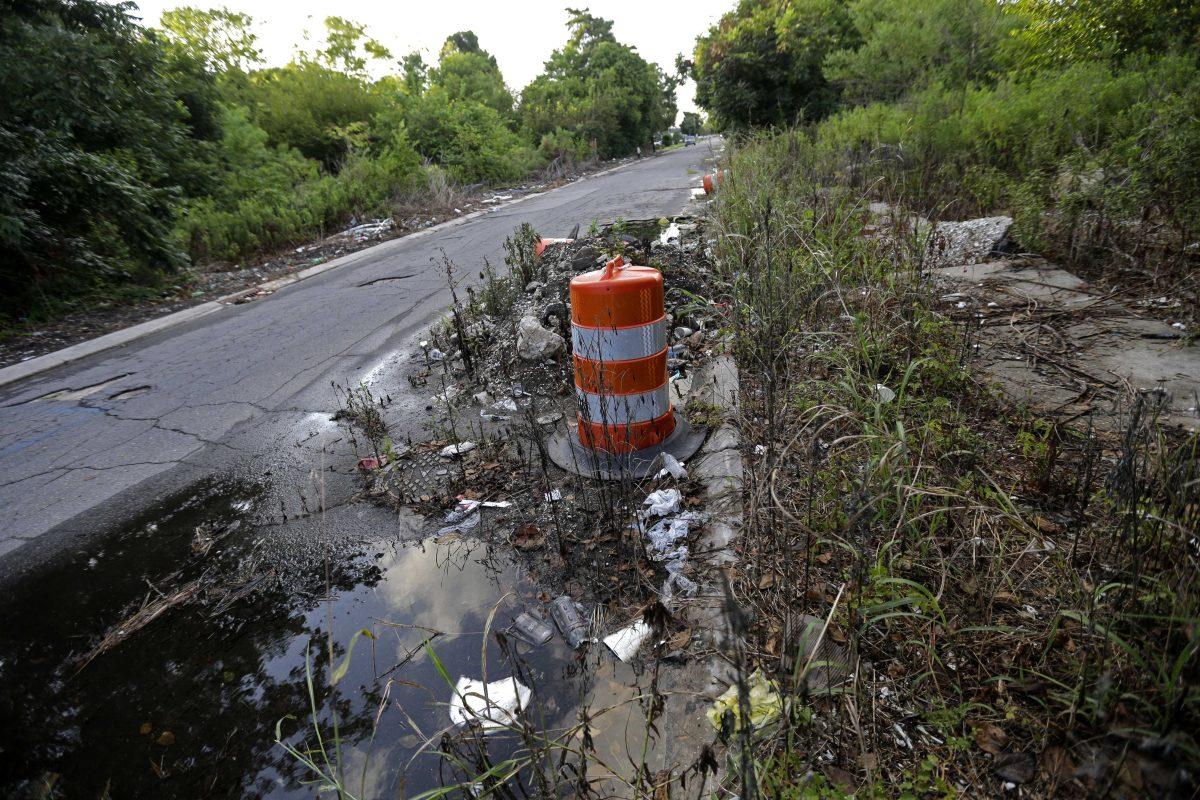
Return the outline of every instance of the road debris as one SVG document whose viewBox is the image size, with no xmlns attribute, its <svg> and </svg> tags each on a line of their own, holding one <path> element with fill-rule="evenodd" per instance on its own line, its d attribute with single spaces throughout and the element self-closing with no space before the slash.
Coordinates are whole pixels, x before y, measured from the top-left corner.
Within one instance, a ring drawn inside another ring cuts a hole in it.
<svg viewBox="0 0 1200 800">
<path fill-rule="evenodd" d="M 471 441 L 466 441 L 455 444 L 448 445 L 442 448 L 439 454 L 444 458 L 455 458 L 473 450 L 477 447 L 476 443 Z"/>
<path fill-rule="evenodd" d="M 554 356 L 562 352 L 565 346 L 563 338 L 558 334 L 543 327 L 537 318 L 532 316 L 524 316 L 518 324 L 517 355 L 527 361 L 540 361 Z"/>
<path fill-rule="evenodd" d="M 532 645 L 540 646 L 546 643 L 553 635 L 553 630 L 547 622 L 526 612 L 521 612 L 514 620 L 512 628 L 514 635 Z"/>
<path fill-rule="evenodd" d="M 604 638 L 603 642 L 620 661 L 629 663 L 653 632 L 651 627 L 644 619 L 640 619 L 630 625 L 615 632 Z"/>
<path fill-rule="evenodd" d="M 778 718 L 782 710 L 782 701 L 779 691 L 766 677 L 760 668 L 755 670 L 748 680 L 750 715 L 750 724 L 753 729 L 760 729 Z M 710 723 L 718 732 L 723 729 L 726 716 L 732 715 L 732 730 L 740 730 L 743 726 L 738 695 L 738 687 L 736 684 L 729 687 L 705 713 Z"/>
<path fill-rule="evenodd" d="M 450 701 L 449 714 L 452 725 L 460 726 L 476 723 L 487 733 L 518 724 L 518 713 L 527 707 L 532 691 L 512 677 L 488 683 L 460 676 L 455 688 L 454 695 Z"/>
<path fill-rule="evenodd" d="M 572 649 L 576 649 L 589 639 L 590 627 L 581 613 L 579 608 L 568 595 L 559 595 L 550 605 L 550 611 L 553 619 L 564 639 Z"/>
<path fill-rule="evenodd" d="M 676 513 L 680 510 L 682 498 L 681 492 L 677 489 L 662 489 L 651 492 L 642 504 L 649 507 L 645 512 L 647 517 L 664 516 Z"/>
</svg>

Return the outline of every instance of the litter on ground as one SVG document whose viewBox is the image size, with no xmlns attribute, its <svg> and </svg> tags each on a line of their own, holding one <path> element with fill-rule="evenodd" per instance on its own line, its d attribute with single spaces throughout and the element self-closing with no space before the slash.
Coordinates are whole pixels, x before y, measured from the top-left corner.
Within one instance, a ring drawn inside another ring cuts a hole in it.
<svg viewBox="0 0 1200 800">
<path fill-rule="evenodd" d="M 752 728 L 760 728 L 777 718 L 782 710 L 782 700 L 776 687 L 768 681 L 761 669 L 757 669 L 750 677 L 748 684 L 749 691 L 750 721 Z M 734 730 L 740 730 L 744 724 L 740 718 L 740 709 L 738 697 L 738 686 L 735 684 L 727 689 L 714 703 L 705 714 L 715 730 L 720 731 L 726 713 L 733 715 Z"/>
<path fill-rule="evenodd" d="M 681 492 L 677 489 L 662 489 L 649 494 L 643 504 L 649 507 L 646 512 L 647 516 L 665 516 L 679 512 L 682 500 Z"/>
<path fill-rule="evenodd" d="M 475 449 L 477 445 L 473 442 L 469 441 L 448 445 L 442 448 L 440 455 L 445 458 L 451 458 L 460 456 Z"/>
<path fill-rule="evenodd" d="M 455 687 L 455 691 L 450 703 L 449 713 L 452 724 L 460 726 L 476 722 L 487 732 L 517 724 L 517 714 L 526 707 L 531 696 L 531 690 L 512 677 L 488 683 L 461 676 Z"/>
<path fill-rule="evenodd" d="M 652 633 L 652 627 L 641 618 L 632 624 L 604 638 L 603 642 L 622 662 L 629 662 L 635 655 Z"/>
</svg>

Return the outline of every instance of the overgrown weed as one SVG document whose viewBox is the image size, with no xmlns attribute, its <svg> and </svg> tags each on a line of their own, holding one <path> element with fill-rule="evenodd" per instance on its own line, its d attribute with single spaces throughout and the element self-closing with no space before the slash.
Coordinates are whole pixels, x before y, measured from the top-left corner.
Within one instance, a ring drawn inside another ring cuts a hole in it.
<svg viewBox="0 0 1200 800">
<path fill-rule="evenodd" d="M 831 619 L 830 638 L 844 649 L 850 681 L 833 696 L 810 699 L 816 714 L 805 724 L 789 718 L 778 733 L 754 746 L 755 768 L 731 756 L 729 778 L 741 796 L 825 797 L 838 788 L 870 796 L 901 786 L 906 796 L 1001 793 L 1005 784 L 1028 784 L 1036 796 L 1129 794 L 1143 787 L 1164 796 L 1185 796 L 1195 775 L 1200 707 L 1196 654 L 1200 625 L 1194 533 L 1200 525 L 1196 437 L 1171 436 L 1156 425 L 1157 392 L 1136 397 L 1123 436 L 1115 437 L 1015 409 L 970 372 L 971 331 L 937 311 L 919 230 L 893 219 L 882 224 L 867 206 L 872 197 L 905 206 L 904 187 L 884 168 L 852 162 L 856 189 L 844 188 L 847 171 L 795 133 L 750 139 L 735 150 L 714 213 L 718 269 L 734 294 L 731 317 L 743 382 L 742 427 L 757 450 L 748 469 L 746 533 L 734 594 L 749 616 L 747 668 L 771 669 L 787 696 L 805 697 L 792 672 L 802 615 L 825 616 L 840 585 L 846 593 Z"/>
</svg>

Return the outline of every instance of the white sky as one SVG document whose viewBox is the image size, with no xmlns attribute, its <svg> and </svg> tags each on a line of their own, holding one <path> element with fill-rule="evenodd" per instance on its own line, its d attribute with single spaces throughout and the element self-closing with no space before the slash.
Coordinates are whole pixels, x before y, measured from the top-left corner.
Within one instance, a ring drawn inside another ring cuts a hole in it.
<svg viewBox="0 0 1200 800">
<path fill-rule="evenodd" d="M 543 62 L 567 39 L 565 6 L 588 7 L 593 14 L 613 20 L 617 40 L 635 46 L 643 57 L 672 72 L 676 53 L 692 54 L 695 39 L 735 5 L 735 0 L 539 0 L 528 2 L 493 0 L 445 0 L 421 3 L 366 0 L 136 0 L 145 25 L 156 25 L 163 11 L 184 5 L 206 8 L 223 6 L 251 15 L 268 65 L 286 64 L 307 27 L 319 38 L 325 16 L 338 15 L 366 25 L 369 34 L 387 47 L 397 58 L 414 50 L 422 50 L 427 62 L 434 62 L 445 36 L 459 30 L 474 30 L 484 48 L 496 57 L 508 85 L 517 92 L 541 72 Z M 694 110 L 694 86 L 690 80 L 677 91 L 679 110 Z"/>
</svg>

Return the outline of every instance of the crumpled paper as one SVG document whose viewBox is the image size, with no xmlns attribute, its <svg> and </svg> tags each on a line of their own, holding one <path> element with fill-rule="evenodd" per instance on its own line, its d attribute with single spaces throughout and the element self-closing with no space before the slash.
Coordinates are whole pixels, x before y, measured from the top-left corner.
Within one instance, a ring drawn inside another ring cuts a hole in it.
<svg viewBox="0 0 1200 800">
<path fill-rule="evenodd" d="M 760 728 L 778 718 L 782 710 L 782 699 L 778 690 L 768 680 L 760 668 L 750 676 L 748 683 L 749 689 L 750 723 L 753 728 Z M 719 732 L 722 728 L 722 721 L 726 712 L 732 713 L 734 720 L 734 730 L 740 730 L 743 726 L 738 699 L 738 688 L 736 684 L 727 689 L 705 713 L 710 723 Z"/>
</svg>

